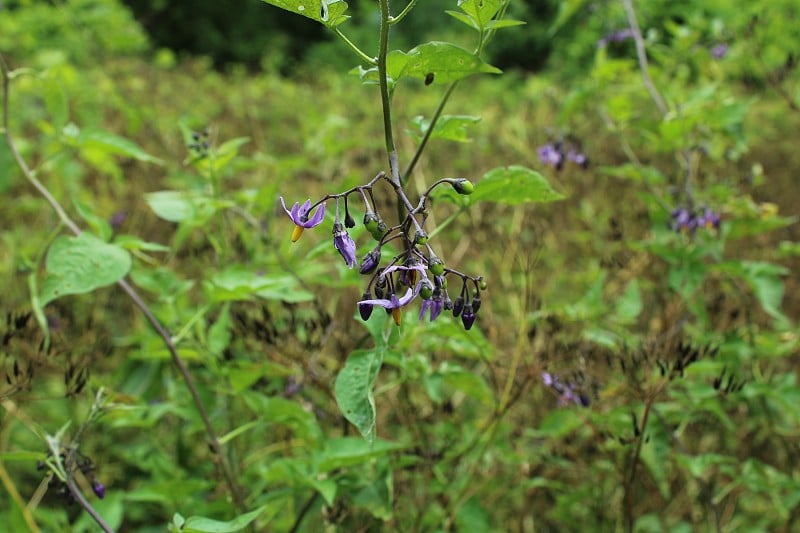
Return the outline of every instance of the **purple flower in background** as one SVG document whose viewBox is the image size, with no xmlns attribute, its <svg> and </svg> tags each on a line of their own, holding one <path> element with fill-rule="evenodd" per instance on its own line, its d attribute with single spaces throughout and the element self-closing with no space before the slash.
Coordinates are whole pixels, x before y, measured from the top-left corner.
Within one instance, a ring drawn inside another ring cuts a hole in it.
<svg viewBox="0 0 800 533">
<path fill-rule="evenodd" d="M 588 167 L 588 157 L 584 154 L 573 149 L 568 151 L 567 155 L 567 159 L 577 164 L 585 169 Z"/>
<path fill-rule="evenodd" d="M 672 219 L 671 226 L 674 231 L 686 233 L 692 233 L 695 231 L 697 224 L 695 217 L 685 208 L 677 208 L 672 211 Z"/>
<path fill-rule="evenodd" d="M 559 405 L 565 405 L 572 403 L 585 407 L 589 406 L 590 402 L 588 396 L 577 393 L 575 385 L 570 383 L 566 385 L 562 383 L 558 376 L 555 376 L 546 371 L 541 374 L 543 383 L 554 390 L 559 394 Z"/>
<path fill-rule="evenodd" d="M 323 221 L 325 214 L 325 203 L 318 206 L 313 216 L 309 219 L 309 212 L 311 207 L 311 203 L 310 199 L 305 201 L 301 206 L 299 202 L 295 202 L 291 210 L 287 209 L 283 197 L 280 197 L 280 201 L 286 213 L 295 224 L 295 227 L 292 234 L 292 242 L 296 242 L 302 234 L 304 229 L 312 228 L 318 225 Z"/>
<path fill-rule="evenodd" d="M 341 223 L 337 222 L 333 227 L 334 246 L 343 258 L 347 266 L 352 269 L 357 264 L 356 253 L 356 244 L 344 228 Z"/>
<path fill-rule="evenodd" d="M 703 214 L 696 218 L 696 225 L 699 227 L 704 227 L 708 229 L 719 229 L 721 221 L 721 217 L 719 213 L 711 210 L 711 209 L 707 207 L 703 209 Z"/>
<path fill-rule="evenodd" d="M 725 43 L 718 43 L 711 47 L 709 51 L 712 58 L 718 60 L 722 59 L 728 54 L 729 46 Z"/>
<path fill-rule="evenodd" d="M 605 47 L 608 43 L 617 42 L 621 42 L 634 37 L 631 28 L 625 28 L 623 29 L 617 30 L 610 33 L 598 40 L 597 45 L 599 47 Z"/>
<path fill-rule="evenodd" d="M 538 155 L 542 164 L 553 166 L 558 170 L 562 167 L 564 158 L 564 156 L 559 146 L 552 143 L 548 143 L 537 148 Z"/>
<path fill-rule="evenodd" d="M 113 215 L 109 221 L 109 223 L 113 230 L 118 230 L 122 225 L 126 219 L 127 215 L 125 211 L 117 211 Z"/>
</svg>

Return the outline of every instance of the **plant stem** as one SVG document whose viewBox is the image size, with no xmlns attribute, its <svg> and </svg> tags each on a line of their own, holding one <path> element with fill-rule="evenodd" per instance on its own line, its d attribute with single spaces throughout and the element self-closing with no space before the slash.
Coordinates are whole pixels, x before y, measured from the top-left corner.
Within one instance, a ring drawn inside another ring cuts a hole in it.
<svg viewBox="0 0 800 533">
<path fill-rule="evenodd" d="M 240 513 L 245 511 L 244 501 L 230 466 L 226 460 L 218 437 L 211 423 L 190 371 L 178 353 L 169 333 L 130 284 L 123 277 L 117 283 L 141 311 L 160 337 L 168 350 L 192 397 L 195 407 L 203 422 L 211 447 L 218 458 L 220 468 L 228 486 L 236 508 Z M 20 153 L 9 128 L 9 91 L 10 79 L 4 58 L 0 55 L 0 68 L 3 80 L 3 124 L 5 139 L 15 161 L 28 181 L 37 190 L 56 213 L 63 224 L 69 228 L 76 236 L 82 233 L 80 228 L 69 216 L 60 204 L 37 178 Z"/>
<path fill-rule="evenodd" d="M 404 174 L 405 179 L 407 180 L 420 158 L 423 152 L 439 118 L 448 100 L 458 83 L 458 81 L 454 81 L 449 85 L 436 109 L 427 129 L 415 153 Z"/>
<path fill-rule="evenodd" d="M 85 498 L 71 475 L 68 475 L 66 481 L 68 487 L 72 495 L 83 509 L 90 515 L 95 522 L 99 525 L 101 529 L 107 533 L 114 533 L 114 530 L 105 521 L 93 507 Z"/>
<path fill-rule="evenodd" d="M 379 81 L 383 113 L 385 140 L 386 149 L 389 160 L 390 172 L 390 176 L 393 183 L 397 185 L 401 185 L 401 180 L 397 158 L 397 153 L 393 137 L 391 114 L 391 105 L 388 85 L 386 60 L 388 51 L 388 39 L 390 23 L 389 6 L 388 0 L 380 0 L 380 9 L 381 23 L 380 30 L 379 51 L 377 63 L 379 75 Z"/>
<path fill-rule="evenodd" d="M 669 111 L 665 101 L 653 82 L 649 73 L 649 69 L 644 40 L 642 36 L 631 0 L 622 0 L 623 4 L 634 41 L 643 81 L 645 86 L 662 115 L 664 115 Z"/>
<path fill-rule="evenodd" d="M 368 64 L 372 65 L 376 65 L 376 60 L 370 57 L 337 28 L 332 29 L 336 35 L 363 61 Z"/>
</svg>

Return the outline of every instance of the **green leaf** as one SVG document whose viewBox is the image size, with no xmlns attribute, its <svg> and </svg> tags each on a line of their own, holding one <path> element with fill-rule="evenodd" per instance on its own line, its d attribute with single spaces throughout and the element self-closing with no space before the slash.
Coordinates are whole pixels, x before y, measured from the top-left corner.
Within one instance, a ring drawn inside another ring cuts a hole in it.
<svg viewBox="0 0 800 533">
<path fill-rule="evenodd" d="M 465 115 L 442 115 L 437 122 L 430 136 L 430 140 L 437 138 L 459 142 L 469 142 L 470 140 L 467 135 L 467 129 L 469 125 L 474 124 L 480 121 L 480 117 Z M 419 143 L 430 127 L 430 121 L 421 116 L 416 116 L 411 122 L 419 129 L 419 135 L 415 132 L 409 132 Z"/>
<path fill-rule="evenodd" d="M 459 0 L 458 6 L 470 19 L 474 21 L 479 28 L 485 28 L 487 24 L 497 13 L 502 3 L 498 0 Z"/>
<path fill-rule="evenodd" d="M 75 198 L 73 203 L 78 213 L 88 225 L 102 240 L 107 241 L 111 238 L 113 231 L 108 221 L 103 218 L 96 215 L 89 206 Z"/>
<path fill-rule="evenodd" d="M 344 367 L 338 374 L 335 384 L 335 396 L 340 409 L 346 419 L 356 426 L 361 433 L 371 443 L 375 437 L 375 419 L 376 413 L 373 392 L 373 385 L 383 362 L 384 348 L 374 350 L 357 350 L 351 353 Z"/>
<path fill-rule="evenodd" d="M 497 167 L 486 173 L 476 185 L 473 194 L 468 197 L 472 203 L 479 201 L 490 201 L 512 205 L 516 205 L 529 202 L 550 202 L 560 200 L 565 197 L 553 189 L 544 176 L 533 170 L 520 166 Z"/>
<path fill-rule="evenodd" d="M 402 73 L 403 76 L 411 77 L 425 80 L 431 72 L 434 76 L 433 83 L 446 84 L 477 73 L 489 73 L 500 74 L 500 70 L 484 62 L 477 56 L 460 47 L 450 43 L 434 41 L 417 46 L 406 54 L 408 60 Z"/>
<path fill-rule="evenodd" d="M 94 131 L 82 131 L 78 140 L 81 148 L 88 149 L 97 149 L 110 154 L 125 156 L 141 161 L 158 164 L 163 164 L 162 160 L 150 155 L 133 142 L 125 138 L 104 131 L 94 130 Z"/>
<path fill-rule="evenodd" d="M 638 316 L 642 309 L 642 302 L 639 287 L 638 280 L 634 279 L 628 286 L 625 292 L 617 302 L 615 313 L 615 317 L 620 323 L 627 324 L 632 323 Z"/>
<path fill-rule="evenodd" d="M 124 277 L 130 269 L 132 261 L 128 252 L 120 247 L 112 244 L 108 244 L 88 233 L 83 233 L 76 237 L 60 236 L 51 245 L 46 258 L 46 273 L 40 298 L 41 304 L 43 306 L 61 296 L 71 294 L 82 294 L 115 283 Z"/>
<path fill-rule="evenodd" d="M 317 467 L 318 472 L 328 472 L 350 466 L 364 463 L 378 457 L 385 456 L 392 452 L 406 448 L 406 445 L 379 439 L 370 442 L 357 437 L 341 437 L 326 440 L 324 450 L 318 458 Z"/>
<path fill-rule="evenodd" d="M 741 262 L 742 271 L 741 275 L 751 286 L 757 299 L 766 312 L 774 318 L 781 320 L 786 318 L 780 309 L 783 297 L 784 285 L 781 277 L 788 274 L 788 270 L 784 266 L 763 262 Z"/>
<path fill-rule="evenodd" d="M 304 16 L 321 23 L 332 28 L 347 20 L 349 17 L 344 14 L 348 7 L 347 3 L 341 0 L 261 0 L 267 3 L 288 11 Z"/>
<path fill-rule="evenodd" d="M 220 357 L 224 351 L 230 344 L 232 336 L 231 329 L 231 323 L 230 304 L 226 302 L 223 306 L 216 321 L 208 328 L 207 343 L 209 351 L 214 355 Z"/>
<path fill-rule="evenodd" d="M 216 273 L 204 282 L 204 287 L 211 298 L 218 302 L 237 300 L 242 301 L 250 300 L 256 297 L 271 300 L 279 300 L 292 303 L 297 303 L 314 299 L 314 294 L 299 287 L 297 278 L 287 274 L 259 274 L 240 265 L 233 265 L 223 271 Z"/>
<path fill-rule="evenodd" d="M 203 225 L 220 209 L 232 206 L 232 202 L 211 198 L 201 193 L 190 191 L 173 191 L 167 190 L 145 194 L 145 200 L 158 217 L 171 222 L 187 222 L 197 225 Z"/>
<path fill-rule="evenodd" d="M 232 533 L 240 531 L 246 527 L 252 522 L 264 511 L 265 507 L 263 506 L 257 509 L 239 516 L 229 521 L 220 521 L 208 518 L 195 516 L 187 518 L 179 531 L 190 533 Z"/>
</svg>

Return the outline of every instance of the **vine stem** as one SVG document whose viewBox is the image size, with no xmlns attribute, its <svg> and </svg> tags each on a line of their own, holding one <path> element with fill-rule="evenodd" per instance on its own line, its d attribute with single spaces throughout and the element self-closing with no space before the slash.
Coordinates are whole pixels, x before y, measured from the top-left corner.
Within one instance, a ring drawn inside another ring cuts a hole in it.
<svg viewBox="0 0 800 533">
<path fill-rule="evenodd" d="M 388 85 L 387 74 L 387 66 L 388 40 L 390 24 L 389 4 L 388 0 L 380 0 L 380 14 L 381 20 L 379 46 L 379 52 L 377 62 L 384 123 L 384 127 L 386 150 L 388 155 L 390 168 L 390 176 L 393 183 L 398 186 L 402 184 L 400 175 L 396 149 L 393 137 L 393 132 L 391 114 L 391 103 Z"/>
<path fill-rule="evenodd" d="M 68 474 L 66 481 L 68 487 L 72 495 L 83 509 L 85 510 L 100 527 L 105 533 L 115 533 L 112 527 L 106 522 L 86 499 L 72 476 Z"/>
<path fill-rule="evenodd" d="M 230 492 L 238 512 L 243 513 L 245 509 L 243 497 L 232 470 L 225 457 L 220 443 L 187 365 L 179 355 L 171 336 L 132 286 L 123 277 L 117 283 L 139 309 L 161 338 L 170 354 L 173 363 L 181 375 L 191 395 L 197 411 L 201 418 L 214 453 L 217 457 L 219 466 Z M 16 163 L 29 183 L 37 190 L 56 213 L 61 222 L 75 235 L 80 235 L 83 231 L 69 216 L 58 201 L 37 178 L 20 153 L 9 128 L 9 109 L 10 79 L 8 67 L 4 59 L 0 54 L 0 70 L 2 70 L 3 92 L 3 127 L 5 140 Z"/>
</svg>

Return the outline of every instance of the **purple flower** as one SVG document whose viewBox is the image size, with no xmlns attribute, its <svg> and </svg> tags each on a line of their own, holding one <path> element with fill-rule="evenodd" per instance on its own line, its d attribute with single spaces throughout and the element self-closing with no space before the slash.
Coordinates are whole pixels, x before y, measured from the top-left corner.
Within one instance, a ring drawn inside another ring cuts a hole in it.
<svg viewBox="0 0 800 533">
<path fill-rule="evenodd" d="M 721 221 L 721 217 L 719 213 L 711 210 L 710 208 L 706 207 L 703 212 L 696 220 L 696 225 L 699 227 L 704 227 L 708 229 L 719 229 Z"/>
<path fill-rule="evenodd" d="M 549 143 L 539 147 L 537 150 L 540 160 L 543 164 L 552 166 L 559 170 L 563 164 L 564 156 L 560 149 L 560 147 L 551 143 Z"/>
<path fill-rule="evenodd" d="M 584 154 L 575 150 L 569 150 L 566 156 L 568 160 L 572 161 L 580 166 L 585 169 L 588 167 L 588 157 Z"/>
<path fill-rule="evenodd" d="M 673 230 L 677 232 L 692 233 L 695 231 L 697 225 L 697 221 L 693 215 L 685 208 L 677 208 L 672 211 L 672 221 L 671 226 Z"/>
<path fill-rule="evenodd" d="M 313 216 L 309 219 L 309 213 L 311 206 L 310 198 L 300 206 L 299 202 L 295 202 L 291 210 L 287 209 L 283 197 L 280 197 L 280 201 L 284 209 L 291 220 L 296 224 L 292 234 L 292 242 L 296 242 L 302 234 L 304 229 L 312 228 L 318 225 L 323 221 L 325 214 L 325 203 L 318 206 Z"/>
<path fill-rule="evenodd" d="M 443 300 L 441 295 L 441 291 L 435 292 L 433 297 L 422 301 L 420 308 L 419 320 L 423 320 L 426 314 L 429 313 L 430 321 L 434 321 L 440 314 L 443 308 Z"/>
<path fill-rule="evenodd" d="M 710 48 L 710 54 L 712 58 L 718 60 L 723 59 L 727 55 L 729 48 L 726 43 L 718 43 Z"/>
<path fill-rule="evenodd" d="M 564 385 L 558 376 L 553 375 L 548 372 L 542 372 L 541 376 L 544 384 L 556 391 L 559 395 L 559 405 L 565 405 L 572 403 L 586 407 L 589 406 L 590 402 L 588 396 L 576 393 L 574 384 Z"/>
<path fill-rule="evenodd" d="M 599 47 L 605 47 L 608 43 L 617 42 L 621 42 L 634 37 L 631 28 L 625 28 L 623 29 L 614 31 L 608 34 L 602 38 L 598 40 L 597 45 Z"/>
<path fill-rule="evenodd" d="M 343 258 L 347 266 L 352 269 L 357 264 L 356 253 L 356 245 L 355 243 L 341 224 L 337 222 L 333 225 L 334 246 Z"/>
</svg>

